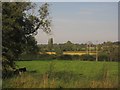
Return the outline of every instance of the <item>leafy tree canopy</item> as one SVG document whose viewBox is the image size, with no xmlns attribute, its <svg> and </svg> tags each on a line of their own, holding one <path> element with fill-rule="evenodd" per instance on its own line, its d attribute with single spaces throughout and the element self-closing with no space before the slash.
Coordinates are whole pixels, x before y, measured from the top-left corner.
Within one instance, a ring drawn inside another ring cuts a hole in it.
<svg viewBox="0 0 120 90">
<path fill-rule="evenodd" d="M 15 64 L 14 65 L 14 60 L 18 60 L 19 59 L 19 55 L 28 50 L 30 52 L 35 51 L 37 48 L 37 43 L 34 37 L 37 33 L 37 30 L 40 29 L 41 29 L 48 34 L 51 32 L 51 20 L 49 18 L 49 8 L 48 10 L 49 5 L 46 3 L 41 6 L 38 12 L 39 13 L 39 17 L 33 16 L 32 14 L 28 14 L 27 12 L 35 7 L 33 5 L 32 3 L 19 2 L 7 3 L 9 2 L 5 2 L 3 3 L 2 4 L 2 25 L 3 23 L 2 30 L 2 39 L 3 37 L 2 43 L 2 47 L 3 65 L 3 70 L 7 71 L 6 70 L 11 67 L 13 68 Z"/>
</svg>

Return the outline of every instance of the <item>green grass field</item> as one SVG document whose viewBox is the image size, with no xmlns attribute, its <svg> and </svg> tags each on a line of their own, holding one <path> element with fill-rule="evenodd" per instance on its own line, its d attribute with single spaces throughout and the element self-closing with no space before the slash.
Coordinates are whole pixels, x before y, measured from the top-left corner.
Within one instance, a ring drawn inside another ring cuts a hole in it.
<svg viewBox="0 0 120 90">
<path fill-rule="evenodd" d="M 57 88 L 61 87 L 66 88 L 84 88 L 82 87 L 91 88 L 99 88 L 110 87 L 108 88 L 114 87 L 112 88 L 117 87 L 118 79 L 118 63 L 116 62 L 104 62 L 86 61 L 79 61 L 75 60 L 73 61 L 57 60 L 54 60 L 50 61 L 17 61 L 16 64 L 20 67 L 26 67 L 28 71 L 28 72 L 19 77 L 19 76 L 8 79 L 4 81 L 4 86 L 5 87 L 34 87 L 51 88 Z M 11 83 L 9 84 L 5 84 L 7 82 Z"/>
</svg>

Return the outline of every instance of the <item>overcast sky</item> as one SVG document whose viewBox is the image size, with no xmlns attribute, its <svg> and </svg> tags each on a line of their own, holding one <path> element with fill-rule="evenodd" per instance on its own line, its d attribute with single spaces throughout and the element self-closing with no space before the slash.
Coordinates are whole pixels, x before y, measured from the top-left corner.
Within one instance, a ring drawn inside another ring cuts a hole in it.
<svg viewBox="0 0 120 90">
<path fill-rule="evenodd" d="M 118 3 L 116 2 L 57 2 L 55 3 L 51 2 L 50 5 L 50 15 L 52 18 L 52 28 L 53 34 L 52 36 L 54 40 L 54 43 L 63 43 L 68 41 L 69 40 L 73 42 L 74 43 L 85 43 L 89 41 L 96 42 L 96 41 L 100 42 L 109 41 L 117 41 L 118 39 Z M 40 30 L 39 29 L 38 34 L 36 37 L 37 41 L 41 44 L 49 42 L 48 41 L 49 36 L 42 31 Z M 43 3 L 40 2 L 35 5 L 39 6 Z"/>
</svg>

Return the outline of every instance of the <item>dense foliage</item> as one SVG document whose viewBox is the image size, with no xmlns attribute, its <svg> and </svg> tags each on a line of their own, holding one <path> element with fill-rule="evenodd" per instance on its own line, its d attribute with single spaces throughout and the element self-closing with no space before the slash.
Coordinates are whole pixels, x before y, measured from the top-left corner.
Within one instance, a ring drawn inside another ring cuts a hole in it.
<svg viewBox="0 0 120 90">
<path fill-rule="evenodd" d="M 49 15 L 48 6 L 50 6 L 46 3 L 41 6 L 38 12 L 39 13 L 39 17 L 34 16 L 30 13 L 30 10 L 34 8 L 34 4 L 32 3 L 18 2 L 8 3 L 10 2 L 5 2 L 3 3 L 2 4 L 2 38 L 2 51 L 3 63 L 2 61 L 3 68 L 3 72 L 5 72 L 5 74 L 8 70 L 9 69 L 15 68 L 15 64 L 14 61 L 19 59 L 19 56 L 23 53 L 34 53 L 38 52 L 37 42 L 36 41 L 34 37 L 37 33 L 38 28 L 39 29 L 42 29 L 44 32 L 49 33 L 51 32 L 50 26 L 51 26 L 50 22 L 52 21 L 50 20 L 49 19 Z"/>
</svg>

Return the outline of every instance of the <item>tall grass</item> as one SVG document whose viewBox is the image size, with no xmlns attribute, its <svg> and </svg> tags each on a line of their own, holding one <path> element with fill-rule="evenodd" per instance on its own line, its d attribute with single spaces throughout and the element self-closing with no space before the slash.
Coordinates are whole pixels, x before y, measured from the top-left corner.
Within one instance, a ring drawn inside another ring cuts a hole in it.
<svg viewBox="0 0 120 90">
<path fill-rule="evenodd" d="M 36 73 L 32 73 L 28 72 L 24 73 L 20 76 L 12 77 L 14 78 L 7 79 L 3 81 L 3 87 L 6 88 L 42 88 L 115 88 L 118 86 L 118 82 L 117 79 L 119 78 L 115 76 L 117 76 L 115 72 L 116 68 L 115 68 L 117 64 L 111 64 L 104 62 L 106 63 L 96 62 L 84 62 L 68 61 L 62 62 L 62 61 L 58 63 L 58 61 L 54 61 L 46 62 L 48 61 L 41 62 L 42 64 L 39 63 L 39 61 L 37 61 L 36 64 L 33 62 L 32 61 L 32 66 L 27 62 L 27 65 L 31 67 L 30 70 L 34 67 L 34 63 L 37 71 L 38 66 L 42 68 L 38 70 L 44 71 L 42 72 L 40 72 L 38 71 Z M 46 68 L 42 69 L 43 66 L 45 67 Z M 111 69 L 114 67 L 114 68 L 112 71 Z M 28 70 L 30 69 L 27 66 Z M 26 63 L 24 62 L 23 62 L 24 64 Z M 42 66 L 40 65 L 44 65 Z M 111 66 L 112 65 L 114 66 Z"/>
<path fill-rule="evenodd" d="M 48 77 L 48 74 L 44 74 L 42 77 L 42 78 L 37 79 L 34 77 L 30 75 L 26 74 L 22 74 L 21 76 L 15 77 L 8 80 L 5 80 L 4 83 L 3 88 L 9 88 L 7 87 L 12 88 L 116 88 L 118 84 L 115 82 L 113 82 L 109 80 L 100 80 L 86 81 L 74 80 L 76 81 L 68 80 L 66 82 L 66 78 L 65 80 L 61 79 L 57 79 L 53 77 L 52 79 Z M 63 74 L 61 77 L 64 78 L 65 78 Z M 68 75 L 69 79 L 71 78 Z"/>
<path fill-rule="evenodd" d="M 115 78 L 115 81 L 113 80 L 108 79 L 110 78 L 109 69 L 108 71 L 109 66 L 107 64 L 103 64 L 103 66 L 101 70 L 98 75 L 98 80 L 91 81 L 90 83 L 90 87 L 93 88 L 117 88 L 118 86 L 118 77 Z"/>
</svg>

